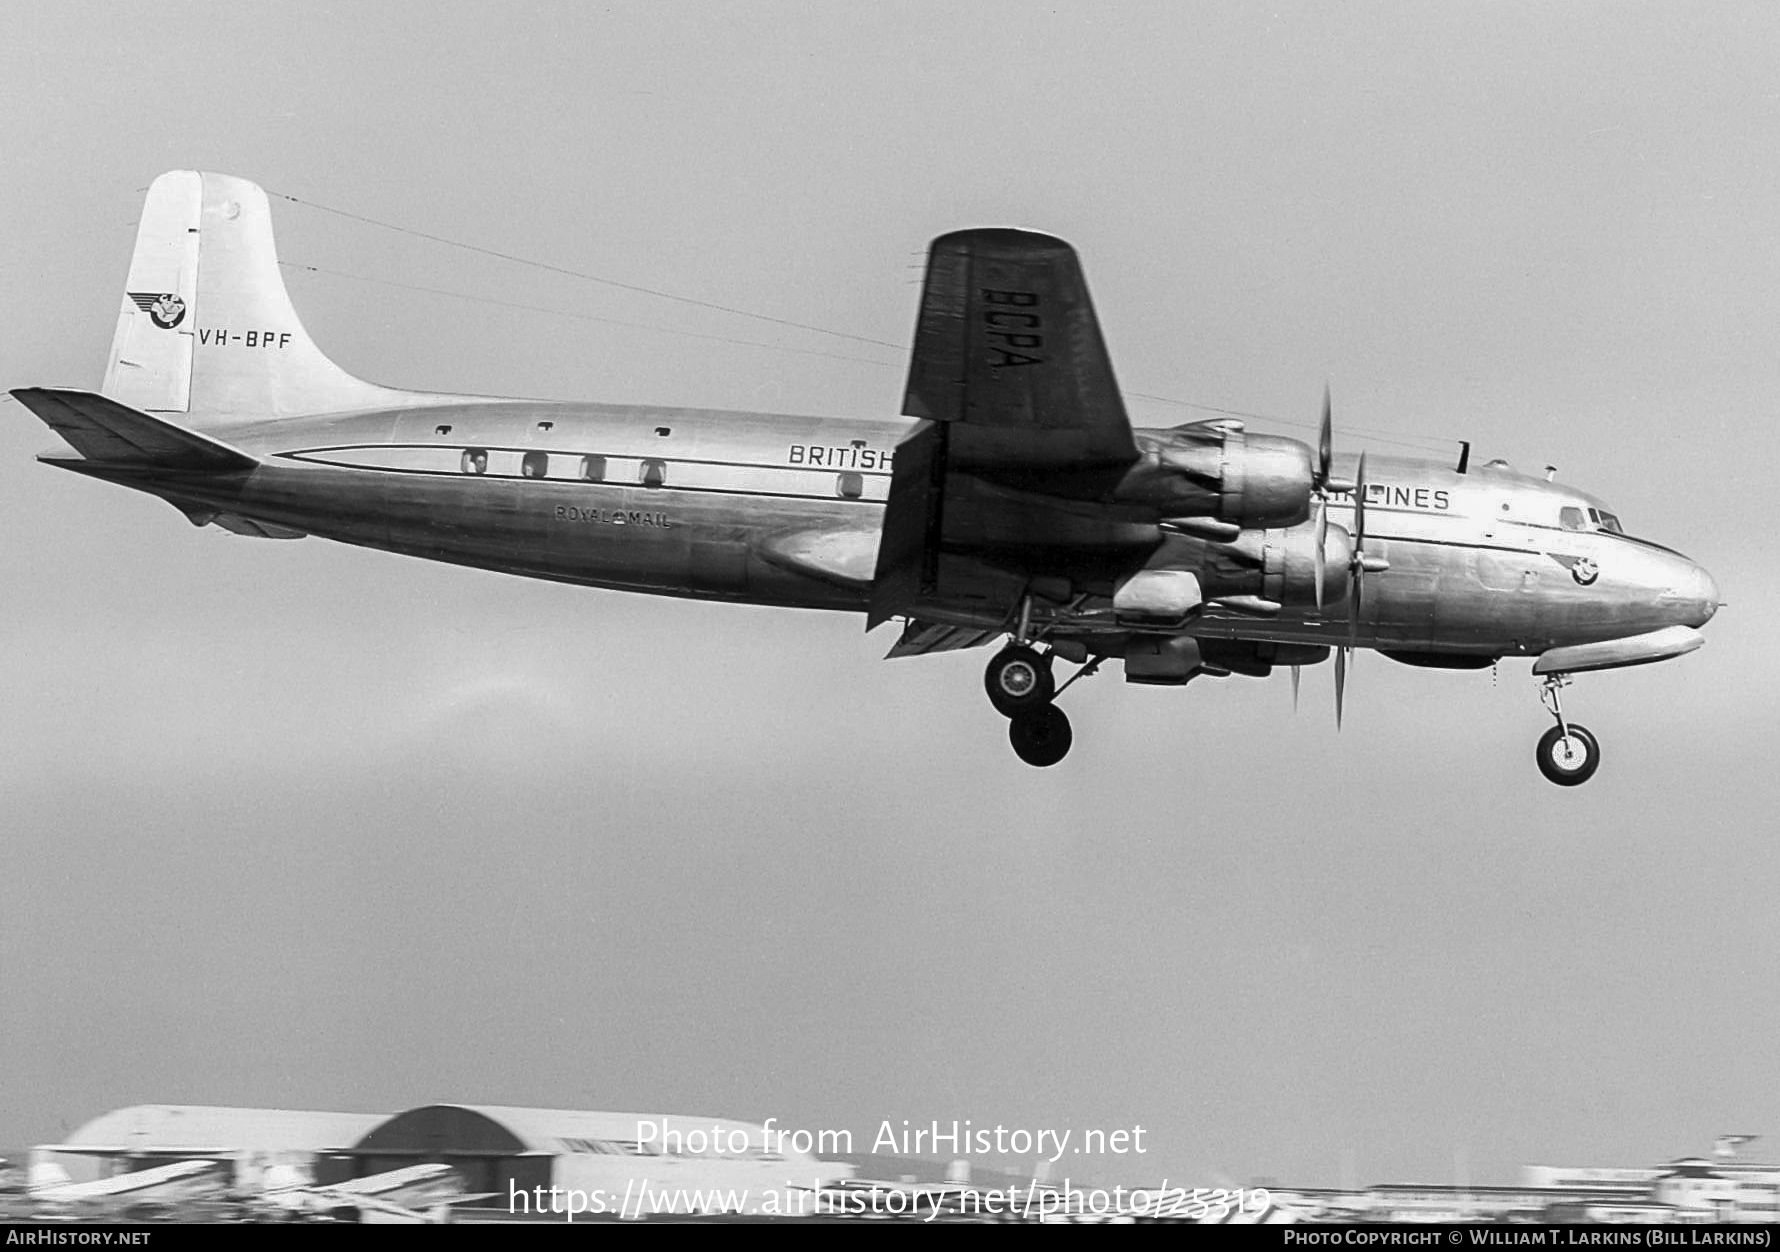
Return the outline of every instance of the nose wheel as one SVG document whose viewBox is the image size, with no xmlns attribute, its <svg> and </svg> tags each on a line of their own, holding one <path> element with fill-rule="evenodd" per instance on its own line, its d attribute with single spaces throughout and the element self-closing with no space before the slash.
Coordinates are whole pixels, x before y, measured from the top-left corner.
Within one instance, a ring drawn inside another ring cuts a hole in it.
<svg viewBox="0 0 1780 1252">
<path fill-rule="evenodd" d="M 1562 713 L 1560 691 L 1569 681 L 1568 675 L 1552 674 L 1545 678 L 1541 691 L 1541 699 L 1558 724 L 1541 736 L 1536 751 L 1538 768 L 1548 780 L 1560 786 L 1577 786 L 1591 778 L 1600 765 L 1601 751 L 1598 741 L 1587 728 L 1566 721 Z"/>
</svg>

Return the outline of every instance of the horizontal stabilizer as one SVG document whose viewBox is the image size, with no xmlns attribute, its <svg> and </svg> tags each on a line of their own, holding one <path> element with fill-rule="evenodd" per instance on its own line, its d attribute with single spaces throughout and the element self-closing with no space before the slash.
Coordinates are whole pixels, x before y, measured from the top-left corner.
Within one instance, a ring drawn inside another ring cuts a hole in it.
<svg viewBox="0 0 1780 1252">
<path fill-rule="evenodd" d="M 254 458 L 224 444 L 91 392 L 26 387 L 10 393 L 91 462 L 180 470 L 222 472 L 251 470 L 259 463 Z"/>
</svg>

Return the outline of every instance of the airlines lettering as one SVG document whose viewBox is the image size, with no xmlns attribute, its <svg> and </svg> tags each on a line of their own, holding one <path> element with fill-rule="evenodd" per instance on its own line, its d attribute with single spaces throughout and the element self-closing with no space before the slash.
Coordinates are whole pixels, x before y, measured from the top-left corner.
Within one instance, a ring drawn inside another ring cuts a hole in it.
<svg viewBox="0 0 1780 1252">
<path fill-rule="evenodd" d="M 554 511 L 554 517 L 560 521 L 622 526 L 626 525 L 669 528 L 670 524 L 667 513 L 632 510 L 604 510 L 580 508 L 575 506 L 557 506 Z"/>
<path fill-rule="evenodd" d="M 982 316 L 992 369 L 1043 363 L 1042 319 L 1036 311 L 1040 301 L 1037 293 L 985 288 L 979 290 L 985 307 Z"/>
<path fill-rule="evenodd" d="M 1367 485 L 1367 505 L 1396 506 L 1433 511 L 1450 510 L 1450 496 L 1448 490 L 1422 487 L 1395 486 L 1375 483 Z M 1351 497 L 1351 493 L 1333 493 L 1337 498 Z"/>
<path fill-rule="evenodd" d="M 198 329 L 199 344 L 221 346 L 234 343 L 253 348 L 274 348 L 281 349 L 287 346 L 292 337 L 292 332 L 279 332 L 272 330 L 251 330 L 243 332 L 232 332 L 227 328 Z"/>
<path fill-rule="evenodd" d="M 789 464 L 833 469 L 888 470 L 891 466 L 893 455 L 891 451 L 866 447 L 850 446 L 792 445 L 789 450 Z"/>
</svg>

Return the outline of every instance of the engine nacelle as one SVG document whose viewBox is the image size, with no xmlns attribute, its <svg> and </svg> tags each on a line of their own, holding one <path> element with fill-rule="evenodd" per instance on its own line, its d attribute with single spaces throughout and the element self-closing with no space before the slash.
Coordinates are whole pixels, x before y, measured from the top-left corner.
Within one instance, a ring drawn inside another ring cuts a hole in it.
<svg viewBox="0 0 1780 1252">
<path fill-rule="evenodd" d="M 1284 606 L 1303 607 L 1315 605 L 1316 534 L 1314 525 L 1305 524 L 1283 529 L 1246 530 L 1230 543 L 1205 543 L 1196 568 L 1189 566 L 1198 576 L 1206 601 L 1232 596 L 1252 596 Z M 1324 606 L 1341 604 L 1349 594 L 1352 542 L 1345 528 L 1331 524 L 1326 532 L 1323 595 Z"/>
<path fill-rule="evenodd" d="M 1159 519 L 1209 517 L 1243 528 L 1293 526 L 1309 517 L 1313 469 L 1312 451 L 1306 444 L 1290 438 L 1247 433 L 1241 422 L 1201 422 L 1165 431 L 1144 431 L 1137 436 L 1143 456 L 1120 483 L 1113 497 L 1118 501 L 1154 505 Z"/>
</svg>

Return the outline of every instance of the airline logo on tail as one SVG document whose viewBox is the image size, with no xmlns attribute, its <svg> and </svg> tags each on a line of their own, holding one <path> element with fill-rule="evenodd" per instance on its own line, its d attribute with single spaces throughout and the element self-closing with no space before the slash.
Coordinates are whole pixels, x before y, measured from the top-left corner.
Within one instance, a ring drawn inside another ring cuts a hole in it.
<svg viewBox="0 0 1780 1252">
<path fill-rule="evenodd" d="M 186 303 L 179 295 L 171 293 L 160 294 L 129 292 L 129 299 L 143 312 L 148 313 L 155 325 L 163 329 L 173 329 L 183 321 L 186 311 Z"/>
</svg>

